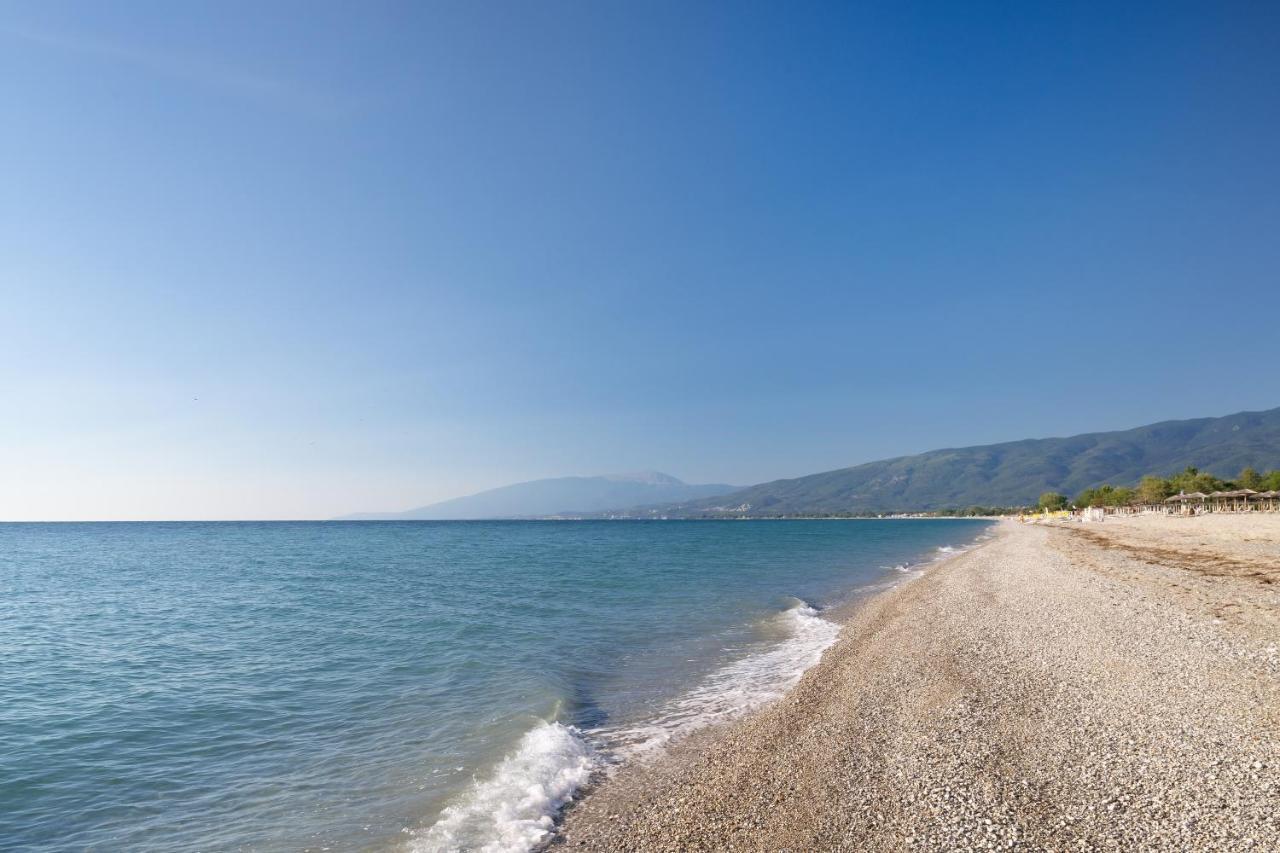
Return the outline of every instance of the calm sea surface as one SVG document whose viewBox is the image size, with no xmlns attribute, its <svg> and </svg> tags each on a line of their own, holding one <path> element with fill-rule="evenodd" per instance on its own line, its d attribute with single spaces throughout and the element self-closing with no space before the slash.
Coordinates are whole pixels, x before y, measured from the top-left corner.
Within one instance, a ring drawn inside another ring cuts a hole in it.
<svg viewBox="0 0 1280 853">
<path fill-rule="evenodd" d="M 987 526 L 973 521 L 791 521 L 785 522 L 419 522 L 0 524 L 0 848 L 30 850 L 525 850 L 545 836 L 556 810 L 589 778 L 690 728 L 746 711 L 786 689 L 836 636 L 821 610 L 975 539 Z"/>
</svg>

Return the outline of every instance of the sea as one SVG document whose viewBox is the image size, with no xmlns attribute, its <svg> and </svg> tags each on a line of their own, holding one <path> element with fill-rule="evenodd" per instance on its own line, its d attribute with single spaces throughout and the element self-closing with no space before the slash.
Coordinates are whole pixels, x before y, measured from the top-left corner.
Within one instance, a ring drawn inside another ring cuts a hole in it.
<svg viewBox="0 0 1280 853">
<path fill-rule="evenodd" d="M 733 521 L 288 522 L 0 524 L 0 849 L 31 851 L 477 851 L 519 853 L 547 841 L 561 808 L 595 780 L 655 754 L 687 732 L 752 711 L 785 692 L 838 636 L 830 609 L 915 575 L 929 563 L 989 535 L 988 523 L 974 520 L 743 520 Z"/>
</svg>

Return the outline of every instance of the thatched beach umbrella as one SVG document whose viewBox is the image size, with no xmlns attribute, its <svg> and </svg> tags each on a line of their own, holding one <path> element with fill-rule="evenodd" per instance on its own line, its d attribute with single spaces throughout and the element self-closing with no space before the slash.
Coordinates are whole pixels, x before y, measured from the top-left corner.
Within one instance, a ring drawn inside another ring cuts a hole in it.
<svg viewBox="0 0 1280 853">
<path fill-rule="evenodd" d="M 1275 511 L 1280 508 L 1280 490 L 1270 490 L 1253 494 L 1250 499 L 1256 501 L 1259 508 L 1264 511 Z"/>
<path fill-rule="evenodd" d="M 1209 497 L 1214 503 L 1215 509 L 1235 512 L 1248 510 L 1248 501 L 1250 496 L 1256 494 L 1255 490 L 1245 489 L 1212 492 Z"/>
<path fill-rule="evenodd" d="M 1201 492 L 1187 493 L 1183 492 L 1166 499 L 1164 503 L 1174 504 L 1178 504 L 1179 510 L 1182 514 L 1186 514 L 1190 512 L 1191 508 L 1190 504 L 1195 503 L 1200 506 L 1208 496 Z"/>
</svg>

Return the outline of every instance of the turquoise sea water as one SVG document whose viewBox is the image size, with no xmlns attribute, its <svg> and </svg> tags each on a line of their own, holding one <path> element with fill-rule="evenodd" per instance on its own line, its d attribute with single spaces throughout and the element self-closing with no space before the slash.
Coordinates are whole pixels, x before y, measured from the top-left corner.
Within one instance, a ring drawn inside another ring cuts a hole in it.
<svg viewBox="0 0 1280 853">
<path fill-rule="evenodd" d="M 555 811 L 585 780 L 690 728 L 746 711 L 786 689 L 836 636 L 821 610 L 981 535 L 985 523 L 964 521 L 793 521 L 781 522 L 438 522 L 6 524 L 0 535 L 0 848 L 29 850 L 527 849 L 545 836 Z"/>
</svg>

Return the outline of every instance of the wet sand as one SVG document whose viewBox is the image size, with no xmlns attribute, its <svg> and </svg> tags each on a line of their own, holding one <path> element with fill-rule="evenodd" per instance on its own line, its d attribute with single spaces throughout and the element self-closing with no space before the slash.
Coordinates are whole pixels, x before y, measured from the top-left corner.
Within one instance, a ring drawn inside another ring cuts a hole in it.
<svg viewBox="0 0 1280 853">
<path fill-rule="evenodd" d="M 623 769 L 571 809 L 553 845 L 593 850 L 1278 850 L 1280 841 L 1280 516 L 1179 518 L 1145 517 L 1101 524 L 999 525 L 999 534 L 983 547 L 939 564 L 922 577 L 871 599 L 849 616 L 840 640 L 785 698 L 747 720 L 698 735 L 656 761 Z"/>
</svg>

